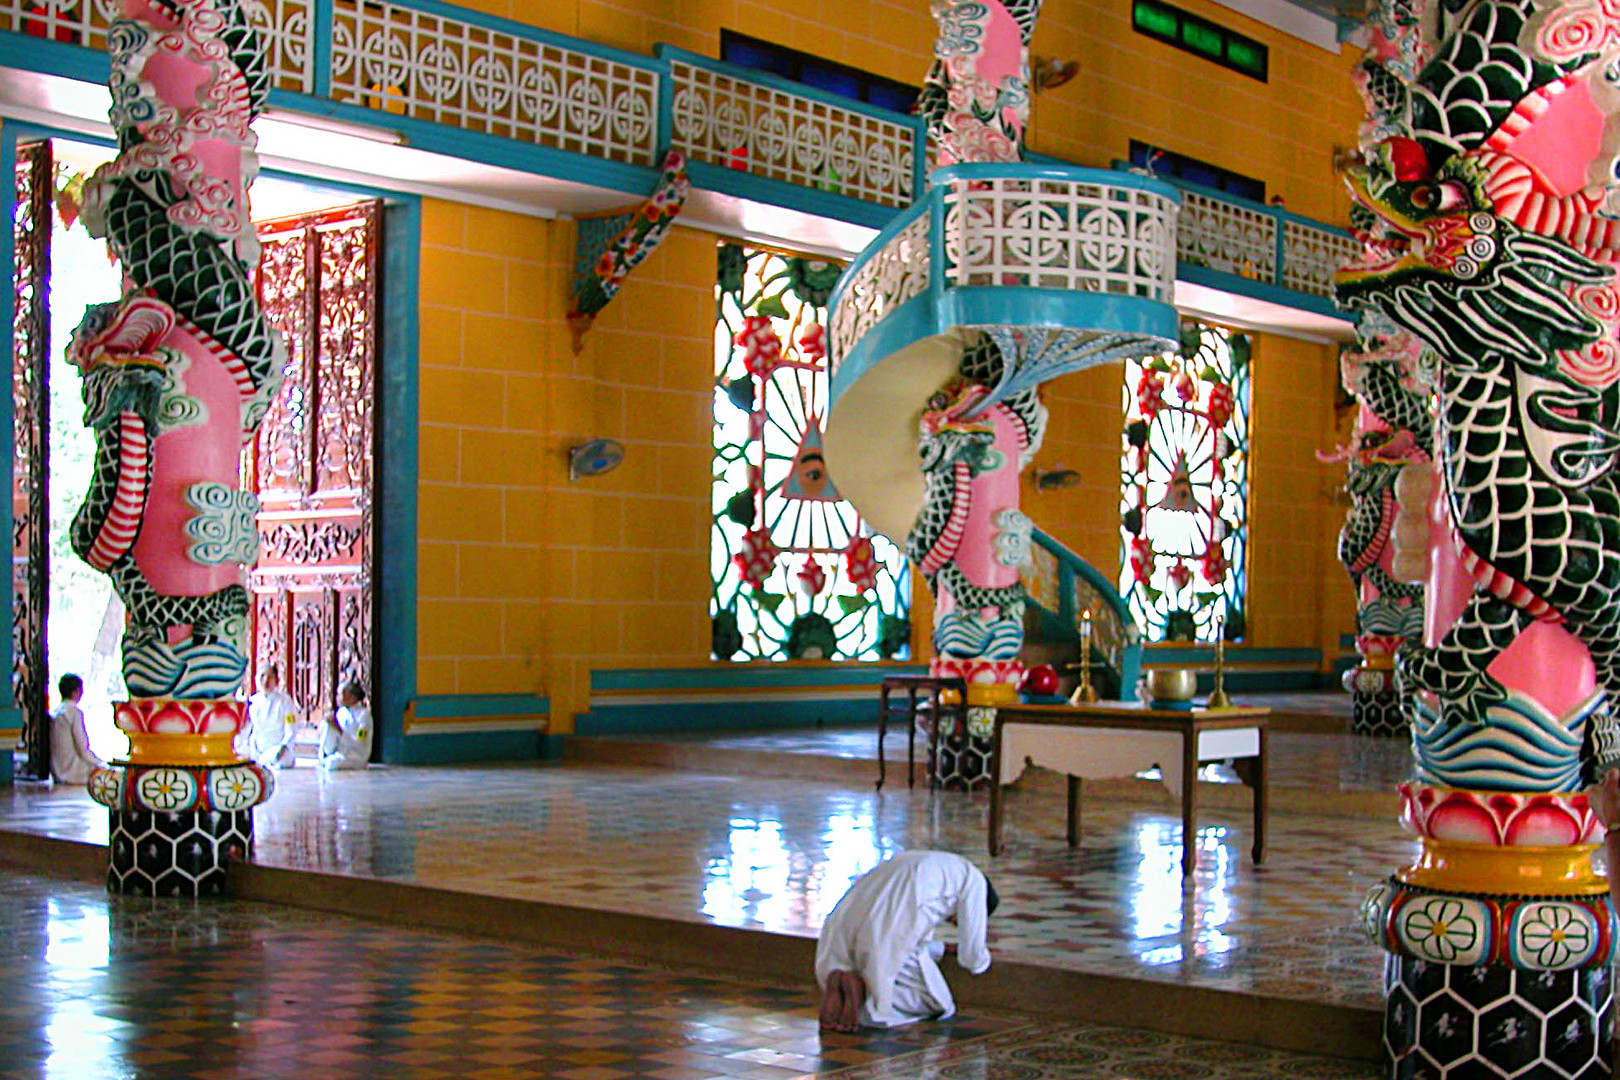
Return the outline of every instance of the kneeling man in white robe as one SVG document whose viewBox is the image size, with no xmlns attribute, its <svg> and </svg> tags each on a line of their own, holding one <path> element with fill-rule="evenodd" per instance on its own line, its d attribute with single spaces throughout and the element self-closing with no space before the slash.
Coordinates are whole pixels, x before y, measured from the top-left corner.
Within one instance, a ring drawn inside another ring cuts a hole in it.
<svg viewBox="0 0 1620 1080">
<path fill-rule="evenodd" d="M 854 1031 L 861 1027 L 893 1027 L 924 1019 L 943 1019 L 954 1014 L 954 1000 L 936 962 L 948 949 L 933 938 L 937 927 L 946 920 L 956 922 L 958 964 L 972 975 L 988 970 L 992 961 L 986 945 L 986 922 L 999 900 L 983 872 L 961 856 L 942 852 L 916 851 L 897 854 L 854 882 L 824 924 L 817 947 L 816 978 L 822 990 L 821 1027 L 837 1031 Z"/>
<path fill-rule="evenodd" d="M 369 761 L 372 742 L 372 722 L 369 710 L 364 704 L 364 691 L 357 682 L 348 682 L 343 688 L 340 695 L 341 706 L 323 729 L 318 762 L 321 768 L 331 770 L 365 769 Z"/>
</svg>

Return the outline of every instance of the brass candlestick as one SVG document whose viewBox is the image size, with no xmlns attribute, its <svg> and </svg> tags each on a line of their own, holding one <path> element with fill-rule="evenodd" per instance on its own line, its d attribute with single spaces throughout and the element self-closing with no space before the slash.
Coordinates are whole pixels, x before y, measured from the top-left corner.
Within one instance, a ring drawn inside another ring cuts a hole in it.
<svg viewBox="0 0 1620 1080">
<path fill-rule="evenodd" d="M 1214 684 L 1205 706 L 1209 709 L 1220 709 L 1232 707 L 1232 703 L 1224 689 L 1224 617 L 1217 615 L 1216 628 Z"/>
<path fill-rule="evenodd" d="M 1091 681 L 1091 613 L 1088 609 L 1083 612 L 1080 628 L 1081 657 L 1079 666 L 1080 674 L 1080 681 L 1069 699 L 1072 706 L 1096 702 L 1100 698 Z"/>
</svg>

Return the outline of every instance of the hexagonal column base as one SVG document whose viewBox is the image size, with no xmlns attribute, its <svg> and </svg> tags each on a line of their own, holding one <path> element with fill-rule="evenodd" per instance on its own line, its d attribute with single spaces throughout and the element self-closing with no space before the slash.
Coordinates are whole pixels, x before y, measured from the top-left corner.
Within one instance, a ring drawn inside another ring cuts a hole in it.
<svg viewBox="0 0 1620 1080">
<path fill-rule="evenodd" d="M 935 763 L 936 777 L 941 787 L 952 790 L 975 790 L 989 787 L 989 763 L 992 756 L 992 743 L 990 739 L 975 736 L 960 731 L 943 735 L 939 738 L 937 759 Z"/>
<path fill-rule="evenodd" d="M 1390 737 L 1408 737 L 1410 732 L 1408 721 L 1400 711 L 1398 695 L 1393 691 L 1386 691 L 1369 693 L 1357 690 L 1353 692 L 1353 706 L 1352 733 L 1360 735 Z"/>
<path fill-rule="evenodd" d="M 1512 1077 L 1583 1080 L 1610 1080 L 1612 1073 L 1612 979 L 1608 965 L 1565 971 L 1522 970 L 1503 965 L 1455 966 L 1389 953 L 1385 970 L 1386 1007 L 1384 1037 L 1394 1080 L 1489 1080 Z"/>
<path fill-rule="evenodd" d="M 252 851 L 252 808 L 237 811 L 197 810 L 172 812 L 141 810 L 110 810 L 108 891 L 162 897 L 219 895 L 223 890 L 227 861 L 233 855 L 244 860 Z"/>
</svg>

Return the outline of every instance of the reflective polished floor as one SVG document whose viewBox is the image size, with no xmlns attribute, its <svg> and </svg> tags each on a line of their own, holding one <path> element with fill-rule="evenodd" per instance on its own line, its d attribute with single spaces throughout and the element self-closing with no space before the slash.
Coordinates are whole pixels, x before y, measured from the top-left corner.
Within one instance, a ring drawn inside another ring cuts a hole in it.
<svg viewBox="0 0 1620 1080">
<path fill-rule="evenodd" d="M 97 886 L 2 871 L 0 875 L 0 958 L 8 982 L 0 1003 L 0 1077 L 63 1080 L 356 1080 L 360 1078 L 506 1080 L 783 1080 L 811 1076 L 858 1080 L 1285 1080 L 1370 1080 L 1377 1072 L 1369 1065 L 1107 1026 L 1034 1022 L 1009 1014 L 972 1013 L 944 1022 L 852 1035 L 819 1034 L 810 988 L 749 983 L 451 934 L 408 931 L 352 919 L 238 901 L 159 901 L 106 895 Z"/>
<path fill-rule="evenodd" d="M 1171 804 L 1087 802 L 1081 848 L 1071 851 L 1063 840 L 1061 783 L 1023 783 L 1009 792 L 1006 853 L 993 861 L 985 856 L 985 797 L 819 782 L 582 765 L 377 769 L 328 777 L 303 768 L 283 774 L 275 797 L 256 813 L 257 861 L 276 866 L 413 882 L 459 890 L 813 936 L 852 879 L 898 849 L 929 848 L 957 851 L 987 869 L 1004 900 L 990 931 L 998 954 L 1028 962 L 1377 1009 L 1382 954 L 1354 928 L 1358 900 L 1370 884 L 1411 860 L 1416 846 L 1392 820 L 1273 813 L 1268 859 L 1258 868 L 1250 862 L 1249 810 L 1211 808 L 1200 817 L 1198 872 L 1183 886 L 1180 818 Z M 106 814 L 81 791 L 18 786 L 0 796 L 0 828 L 105 842 Z"/>
</svg>

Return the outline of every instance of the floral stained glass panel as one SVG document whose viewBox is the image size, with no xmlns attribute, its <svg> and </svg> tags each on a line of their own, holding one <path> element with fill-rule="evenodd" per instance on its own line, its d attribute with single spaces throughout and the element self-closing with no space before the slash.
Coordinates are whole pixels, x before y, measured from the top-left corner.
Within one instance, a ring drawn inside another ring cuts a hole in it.
<svg viewBox="0 0 1620 1080">
<path fill-rule="evenodd" d="M 852 505 L 840 496 L 822 456 L 822 435 L 829 393 L 826 353 L 827 300 L 841 266 L 727 244 L 720 248 L 715 351 L 713 528 L 711 534 L 713 656 L 717 659 L 904 659 L 909 650 L 909 575 L 903 553 L 885 537 L 872 534 Z"/>
<path fill-rule="evenodd" d="M 1180 349 L 1175 353 L 1126 363 L 1124 391 L 1125 432 L 1121 472 L 1122 556 L 1119 588 L 1146 641 L 1214 641 L 1218 631 L 1232 642 L 1245 635 L 1245 614 L 1251 343 L 1246 335 L 1188 321 L 1182 327 Z"/>
</svg>

